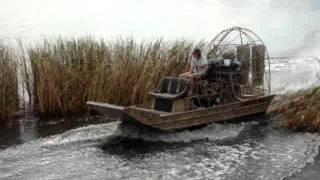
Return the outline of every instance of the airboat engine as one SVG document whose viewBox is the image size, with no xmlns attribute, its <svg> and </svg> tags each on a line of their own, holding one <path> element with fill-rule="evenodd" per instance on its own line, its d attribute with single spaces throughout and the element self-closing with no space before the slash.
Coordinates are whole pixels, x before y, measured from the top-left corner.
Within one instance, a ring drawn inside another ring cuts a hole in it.
<svg viewBox="0 0 320 180">
<path fill-rule="evenodd" d="M 207 55 L 209 62 L 209 67 L 206 75 L 204 81 L 200 81 L 197 87 L 196 96 L 193 97 L 193 104 L 199 107 L 207 107 L 240 101 L 250 98 L 255 98 L 270 93 L 270 65 L 268 53 L 266 47 L 261 39 L 253 32 L 247 29 L 238 27 L 232 27 L 234 28 L 227 29 L 218 34 L 210 43 L 210 50 Z"/>
</svg>

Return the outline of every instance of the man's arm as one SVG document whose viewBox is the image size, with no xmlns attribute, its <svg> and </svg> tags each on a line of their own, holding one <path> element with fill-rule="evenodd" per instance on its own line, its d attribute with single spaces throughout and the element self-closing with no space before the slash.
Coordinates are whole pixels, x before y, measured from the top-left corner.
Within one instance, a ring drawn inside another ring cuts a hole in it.
<svg viewBox="0 0 320 180">
<path fill-rule="evenodd" d="M 190 73 L 192 73 L 192 69 L 193 69 L 192 65 L 190 65 L 189 72 Z"/>
<path fill-rule="evenodd" d="M 189 73 L 192 73 L 193 69 L 193 63 L 192 56 L 190 56 L 190 64 Z"/>
</svg>

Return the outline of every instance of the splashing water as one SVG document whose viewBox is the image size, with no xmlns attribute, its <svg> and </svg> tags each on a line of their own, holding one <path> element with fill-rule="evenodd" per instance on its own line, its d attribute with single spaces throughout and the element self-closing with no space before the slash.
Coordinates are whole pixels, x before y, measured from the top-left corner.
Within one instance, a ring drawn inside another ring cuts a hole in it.
<svg viewBox="0 0 320 180">
<path fill-rule="evenodd" d="M 242 124 L 238 125 L 230 124 L 226 125 L 222 124 L 212 124 L 205 127 L 204 128 L 191 131 L 192 130 L 187 130 L 179 132 L 171 133 L 167 133 L 156 131 L 152 129 L 145 128 L 138 126 L 130 124 L 122 124 L 118 130 L 118 134 L 124 137 L 136 139 L 142 139 L 147 141 L 151 141 L 156 142 L 154 141 L 169 142 L 182 142 L 187 143 L 198 140 L 205 140 L 203 139 L 212 140 L 219 140 L 223 139 L 234 138 L 238 136 L 243 130 L 247 124 L 246 125 Z"/>
<path fill-rule="evenodd" d="M 289 177 L 301 171 L 308 165 L 313 163 L 319 151 L 320 139 L 319 134 L 299 133 L 294 133 L 272 128 L 265 119 L 256 119 L 252 122 L 245 122 L 238 124 L 212 124 L 200 129 L 188 130 L 172 133 L 159 132 L 133 125 L 121 124 L 115 122 L 97 125 L 91 125 L 67 131 L 63 133 L 27 142 L 21 145 L 12 146 L 0 151 L 0 179 L 209 179 L 228 180 L 232 179 L 243 180 L 252 179 L 271 180 Z M 273 92 L 283 93 L 309 87 L 316 81 L 316 75 L 319 71 L 319 65 L 315 60 L 301 59 L 293 60 L 275 60 L 270 68 L 274 77 L 272 83 L 279 86 L 274 87 Z"/>
<path fill-rule="evenodd" d="M 320 138 L 317 134 L 290 133 L 278 130 L 271 130 L 269 126 L 256 123 L 244 123 L 237 125 L 229 125 L 213 124 L 198 130 L 162 135 L 157 139 L 146 137 L 142 140 L 134 140 L 115 135 L 120 132 L 117 130 L 118 122 L 99 125 L 93 125 L 68 131 L 62 134 L 40 139 L 18 146 L 8 148 L 0 152 L 0 179 L 117 179 L 121 178 L 136 179 L 281 179 L 301 170 L 307 164 L 313 162 L 314 158 L 318 153 L 318 148 L 320 144 Z M 134 128 L 127 131 L 127 135 L 134 132 Z M 140 136 L 148 136 L 146 132 Z"/>
<path fill-rule="evenodd" d="M 275 58 L 271 60 L 271 85 L 273 93 L 282 94 L 289 92 L 292 92 L 300 90 L 309 88 L 313 86 L 320 85 L 320 60 L 317 58 Z"/>
</svg>

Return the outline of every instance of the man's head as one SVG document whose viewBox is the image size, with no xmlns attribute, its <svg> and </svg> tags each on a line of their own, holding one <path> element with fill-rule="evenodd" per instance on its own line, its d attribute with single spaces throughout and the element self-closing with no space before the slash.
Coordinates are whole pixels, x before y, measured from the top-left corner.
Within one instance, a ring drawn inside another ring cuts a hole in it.
<svg viewBox="0 0 320 180">
<path fill-rule="evenodd" d="M 201 58 L 201 50 L 197 48 L 193 50 L 192 55 L 194 58 L 199 59 Z"/>
</svg>

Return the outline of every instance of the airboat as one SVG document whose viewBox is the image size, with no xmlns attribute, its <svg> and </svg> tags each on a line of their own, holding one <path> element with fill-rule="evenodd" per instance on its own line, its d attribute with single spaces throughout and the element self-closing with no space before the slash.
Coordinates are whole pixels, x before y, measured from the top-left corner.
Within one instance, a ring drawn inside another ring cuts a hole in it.
<svg viewBox="0 0 320 180">
<path fill-rule="evenodd" d="M 271 92 L 270 81 L 270 61 L 267 49 L 260 37 L 251 30 L 239 27 L 235 27 L 221 31 L 209 44 L 207 54 L 209 65 L 207 72 L 197 83 L 192 96 L 186 96 L 189 85 L 189 81 L 185 79 L 173 77 L 163 77 L 159 82 L 155 90 L 149 92 L 150 98 L 150 103 L 128 106 L 126 107 L 107 103 L 88 101 L 87 104 L 89 113 L 94 111 L 105 116 L 110 119 L 149 127 L 165 131 L 173 131 L 197 127 L 216 122 L 226 122 L 257 114 L 264 114 L 267 110 L 274 96 Z"/>
</svg>

